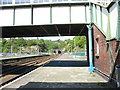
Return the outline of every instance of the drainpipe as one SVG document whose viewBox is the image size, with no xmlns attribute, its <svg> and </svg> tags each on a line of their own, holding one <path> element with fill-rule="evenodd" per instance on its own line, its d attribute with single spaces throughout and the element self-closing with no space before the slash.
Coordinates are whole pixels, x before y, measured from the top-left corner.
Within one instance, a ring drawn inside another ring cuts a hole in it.
<svg viewBox="0 0 120 90">
<path fill-rule="evenodd" d="M 94 71 L 93 64 L 93 53 L 92 40 L 92 26 L 90 25 L 86 26 L 88 27 L 88 31 L 89 43 L 89 69 L 88 70 L 89 72 L 93 72 Z"/>
<path fill-rule="evenodd" d="M 89 42 L 88 40 L 89 44 L 89 67 L 88 71 L 91 72 L 95 71 L 94 70 L 93 65 L 93 50 L 92 43 L 93 45 L 92 40 L 92 27 L 93 29 L 92 24 L 92 11 L 91 2 L 89 2 L 90 16 L 90 25 L 87 25 L 88 29 L 88 34 Z"/>
</svg>

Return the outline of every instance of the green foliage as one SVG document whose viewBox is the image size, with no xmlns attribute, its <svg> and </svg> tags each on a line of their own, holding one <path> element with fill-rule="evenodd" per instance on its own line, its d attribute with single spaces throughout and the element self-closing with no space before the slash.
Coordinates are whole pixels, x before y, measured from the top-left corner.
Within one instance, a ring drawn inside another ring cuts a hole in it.
<svg viewBox="0 0 120 90">
<path fill-rule="evenodd" d="M 37 45 L 37 44 L 36 40 L 27 40 L 27 46 L 32 46 Z"/>
<path fill-rule="evenodd" d="M 84 47 L 86 43 L 86 37 L 84 36 L 77 36 L 75 37 L 74 38 L 74 44 L 75 48 L 77 46 L 80 48 L 84 48 Z"/>
<path fill-rule="evenodd" d="M 36 46 L 37 45 L 40 47 L 40 51 L 43 52 L 47 51 L 47 48 L 44 40 L 43 39 L 37 40 Z"/>
<path fill-rule="evenodd" d="M 16 44 L 19 46 L 26 46 L 28 44 L 26 43 L 27 41 L 22 38 L 18 38 L 16 41 L 18 42 Z"/>
<path fill-rule="evenodd" d="M 66 51 L 71 52 L 73 51 L 74 45 L 74 40 L 67 40 L 66 42 L 67 46 L 66 47 Z"/>
<path fill-rule="evenodd" d="M 2 45 L 2 52 L 7 53 L 7 52 L 11 52 L 11 48 L 12 50 L 12 52 L 15 53 L 23 53 L 21 52 L 25 53 L 29 53 L 33 52 L 31 53 L 39 52 L 35 50 L 39 50 L 37 49 L 38 47 L 40 52 L 48 52 L 50 50 L 56 49 L 60 49 L 64 48 L 66 44 L 65 45 L 64 41 L 59 40 L 55 41 L 47 40 L 39 39 L 41 40 L 36 39 L 38 40 L 33 39 L 29 40 L 25 40 L 24 38 L 20 38 L 16 39 L 15 38 L 7 39 L 7 40 L 3 38 L 1 43 Z"/>
<path fill-rule="evenodd" d="M 71 52 L 75 51 L 77 49 L 78 50 L 86 48 L 85 47 L 86 41 L 86 37 L 84 36 L 76 36 L 72 39 L 74 40 L 67 40 L 65 41 L 67 44 L 65 48 L 66 48 L 66 51 Z"/>
<path fill-rule="evenodd" d="M 59 47 L 58 48 L 58 43 L 50 40 L 46 40 L 45 43 L 47 47 L 48 50 L 54 49 L 58 49 Z"/>
<path fill-rule="evenodd" d="M 66 45 L 65 41 L 59 41 L 58 43 L 58 47 L 59 49 L 63 49 Z"/>
<path fill-rule="evenodd" d="M 11 49 L 13 53 L 32 53 L 30 52 L 34 53 L 38 53 L 38 51 L 41 52 L 45 52 L 54 51 L 54 49 L 65 49 L 65 51 L 71 52 L 75 51 L 76 47 L 78 51 L 78 49 L 84 49 L 85 47 L 86 41 L 86 37 L 84 36 L 75 36 L 73 40 L 67 40 L 63 41 L 59 40 L 54 41 L 48 40 L 39 39 L 25 40 L 24 38 L 20 38 L 16 39 L 16 38 L 7 39 L 7 40 L 3 38 L 2 41 L 3 42 L 0 42 L 1 47 L 2 45 L 2 52 L 8 53 L 6 52 L 11 52 Z"/>
</svg>

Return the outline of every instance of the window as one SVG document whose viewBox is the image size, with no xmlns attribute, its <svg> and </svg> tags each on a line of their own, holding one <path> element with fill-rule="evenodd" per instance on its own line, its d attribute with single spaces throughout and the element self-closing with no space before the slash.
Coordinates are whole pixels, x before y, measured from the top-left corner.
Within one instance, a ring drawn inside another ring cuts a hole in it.
<svg viewBox="0 0 120 90">
<path fill-rule="evenodd" d="M 19 1 L 21 0 L 15 0 L 15 4 L 19 4 Z"/>
<path fill-rule="evenodd" d="M 70 0 L 73 1 L 77 1 L 75 0 Z"/>
<path fill-rule="evenodd" d="M 49 0 L 44 0 L 44 2 L 49 2 Z"/>
<path fill-rule="evenodd" d="M 35 0 L 32 2 L 37 3 L 38 3 L 38 0 Z"/>
<path fill-rule="evenodd" d="M 99 57 L 99 50 L 100 52 L 99 45 L 99 41 L 100 35 L 97 35 L 96 42 L 97 42 L 96 53 L 95 55 L 98 59 Z"/>
<path fill-rule="evenodd" d="M 39 3 L 45 2 L 43 0 L 39 0 Z"/>
<path fill-rule="evenodd" d="M 57 0 L 52 0 L 52 2 L 57 2 Z"/>
<path fill-rule="evenodd" d="M 12 0 L 0 0 L 0 3 L 3 4 L 12 4 Z"/>
<path fill-rule="evenodd" d="M 65 0 L 63 1 L 67 1 L 69 0 Z"/>
<path fill-rule="evenodd" d="M 12 4 L 12 0 L 8 0 L 8 4 Z"/>
<path fill-rule="evenodd" d="M 3 0 L 3 4 L 7 4 L 7 0 Z"/>
<path fill-rule="evenodd" d="M 99 55 L 99 45 L 97 41 L 97 53 L 95 54 Z"/>
<path fill-rule="evenodd" d="M 2 0 L 0 0 L 0 6 L 2 4 Z"/>
<path fill-rule="evenodd" d="M 58 2 L 62 2 L 62 0 L 58 0 Z"/>
<path fill-rule="evenodd" d="M 21 4 L 26 3 L 30 3 L 30 0 L 15 0 L 15 4 Z"/>
</svg>

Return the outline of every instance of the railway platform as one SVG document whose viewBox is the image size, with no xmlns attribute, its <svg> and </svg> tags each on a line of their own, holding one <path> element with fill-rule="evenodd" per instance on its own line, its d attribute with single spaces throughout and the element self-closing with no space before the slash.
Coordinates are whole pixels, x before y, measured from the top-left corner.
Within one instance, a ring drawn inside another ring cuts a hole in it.
<svg viewBox="0 0 120 90">
<path fill-rule="evenodd" d="M 0 61 L 8 60 L 17 59 L 28 58 L 32 57 L 36 57 L 44 55 L 50 55 L 48 54 L 43 54 L 39 55 L 35 54 L 37 55 L 24 55 L 18 56 L 14 56 L 2 57 L 4 56 L 0 57 Z"/>
<path fill-rule="evenodd" d="M 25 55 L 23 56 L 17 56 L 5 57 L 0 57 L 0 61 L 11 59 L 15 59 L 24 58 L 31 57 L 40 56 L 38 55 Z"/>
<path fill-rule="evenodd" d="M 9 83 L 4 86 L 1 87 L 1 89 L 6 88 L 14 88 L 19 90 L 25 88 L 110 88 L 112 87 L 107 84 L 107 80 L 106 80 L 100 76 L 96 73 L 93 72 L 93 73 L 88 72 L 88 64 L 86 59 L 82 60 L 77 58 L 76 60 L 73 56 L 72 56 L 68 54 L 64 54 L 57 58 L 55 59 L 42 66 L 40 66 L 36 69 L 21 77 Z"/>
</svg>

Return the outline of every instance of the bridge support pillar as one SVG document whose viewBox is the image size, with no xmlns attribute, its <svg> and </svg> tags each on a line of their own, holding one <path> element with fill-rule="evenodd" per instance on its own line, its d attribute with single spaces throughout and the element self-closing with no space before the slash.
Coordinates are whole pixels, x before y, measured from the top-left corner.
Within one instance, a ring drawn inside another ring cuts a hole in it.
<svg viewBox="0 0 120 90">
<path fill-rule="evenodd" d="M 89 42 L 88 40 L 89 48 L 89 67 L 88 71 L 91 72 L 95 71 L 94 70 L 93 63 L 93 49 L 92 45 L 93 47 L 92 42 L 92 25 L 87 25 L 88 29 L 88 34 Z"/>
</svg>

